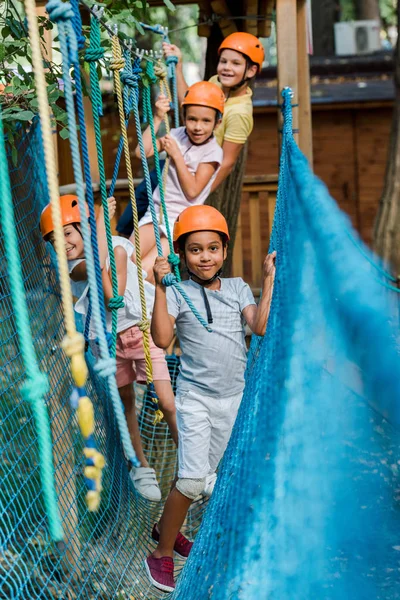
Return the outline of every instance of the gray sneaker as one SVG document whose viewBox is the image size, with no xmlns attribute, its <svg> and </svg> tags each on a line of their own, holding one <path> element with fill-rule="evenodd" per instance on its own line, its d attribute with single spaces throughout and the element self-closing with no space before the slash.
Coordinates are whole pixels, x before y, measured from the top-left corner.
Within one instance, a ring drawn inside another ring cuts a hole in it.
<svg viewBox="0 0 400 600">
<path fill-rule="evenodd" d="M 157 502 L 161 501 L 161 491 L 157 482 L 155 470 L 147 467 L 133 467 L 130 472 L 130 476 L 134 486 L 139 495 L 150 501 Z"/>
</svg>

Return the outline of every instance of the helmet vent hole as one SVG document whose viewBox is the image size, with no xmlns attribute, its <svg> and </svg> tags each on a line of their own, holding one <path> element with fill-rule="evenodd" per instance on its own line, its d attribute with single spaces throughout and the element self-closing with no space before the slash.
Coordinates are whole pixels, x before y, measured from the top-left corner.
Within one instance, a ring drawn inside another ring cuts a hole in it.
<svg viewBox="0 0 400 600">
<path fill-rule="evenodd" d="M 76 200 L 73 200 L 71 204 L 72 209 L 74 207 L 78 205 L 76 204 L 78 204 Z"/>
</svg>

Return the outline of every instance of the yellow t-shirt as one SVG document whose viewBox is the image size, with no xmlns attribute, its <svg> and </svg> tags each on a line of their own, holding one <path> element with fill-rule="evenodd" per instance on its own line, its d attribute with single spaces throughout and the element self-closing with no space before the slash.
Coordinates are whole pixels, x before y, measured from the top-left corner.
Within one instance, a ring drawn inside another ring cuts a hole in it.
<svg viewBox="0 0 400 600">
<path fill-rule="evenodd" d="M 216 129 L 214 133 L 216 140 L 221 147 L 224 141 L 233 142 L 239 144 L 245 144 L 253 129 L 253 112 L 252 97 L 253 93 L 251 89 L 247 88 L 246 93 L 241 96 L 230 98 L 226 100 L 222 122 Z M 209 81 L 221 87 L 216 74 Z"/>
</svg>

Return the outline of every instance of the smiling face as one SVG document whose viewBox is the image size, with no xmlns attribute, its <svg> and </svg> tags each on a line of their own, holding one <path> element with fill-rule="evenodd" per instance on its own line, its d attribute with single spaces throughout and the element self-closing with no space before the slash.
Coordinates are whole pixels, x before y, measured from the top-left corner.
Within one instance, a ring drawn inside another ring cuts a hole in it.
<svg viewBox="0 0 400 600">
<path fill-rule="evenodd" d="M 74 225 L 70 224 L 64 226 L 64 234 L 66 254 L 68 260 L 73 260 L 84 257 L 84 248 L 82 235 L 77 230 Z M 49 237 L 49 241 L 54 245 L 54 233 L 52 232 Z M 76 225 L 79 227 L 79 224 Z"/>
<path fill-rule="evenodd" d="M 189 234 L 185 241 L 185 259 L 187 267 L 199 280 L 210 280 L 222 267 L 227 254 L 227 246 L 223 242 L 219 233 L 212 231 L 200 231 Z"/>
<path fill-rule="evenodd" d="M 255 76 L 257 72 L 257 66 L 253 65 L 247 68 L 247 61 L 244 55 L 234 50 L 228 49 L 224 49 L 221 53 L 217 68 L 217 75 L 222 86 L 226 88 L 231 88 L 241 83 L 242 80 L 246 78 L 251 78 Z"/>
<path fill-rule="evenodd" d="M 216 110 L 212 108 L 196 105 L 189 105 L 185 107 L 185 123 L 187 134 L 192 142 L 197 145 L 206 142 L 211 136 L 215 127 L 218 123 L 216 120 Z"/>
</svg>

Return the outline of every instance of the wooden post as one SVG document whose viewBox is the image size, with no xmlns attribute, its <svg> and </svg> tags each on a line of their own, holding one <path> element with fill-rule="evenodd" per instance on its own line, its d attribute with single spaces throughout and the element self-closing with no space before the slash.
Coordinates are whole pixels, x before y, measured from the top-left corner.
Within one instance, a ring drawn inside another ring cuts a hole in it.
<svg viewBox="0 0 400 600">
<path fill-rule="evenodd" d="M 242 232 L 241 217 L 241 213 L 239 213 L 238 217 L 234 247 L 233 251 L 232 270 L 232 277 L 243 277 L 243 253 Z"/>
<path fill-rule="evenodd" d="M 308 159 L 312 168 L 313 162 L 312 135 L 311 110 L 310 76 L 309 67 L 309 61 L 307 43 L 307 0 L 297 0 L 297 40 L 298 72 L 298 100 L 299 104 L 298 111 L 299 133 L 299 147 Z"/>
<path fill-rule="evenodd" d="M 297 52 L 298 48 L 297 39 L 297 21 L 296 0 L 277 0 L 276 11 L 277 43 L 278 69 L 278 105 L 282 102 L 281 92 L 283 88 L 288 87 L 292 89 L 294 95 L 293 100 L 293 104 L 298 104 L 298 65 Z M 298 109 L 293 109 L 293 129 L 298 129 Z M 282 130 L 282 116 L 279 110 L 279 129 Z M 299 138 L 297 132 L 294 136 L 298 144 Z"/>
<path fill-rule="evenodd" d="M 250 226 L 251 244 L 252 274 L 252 287 L 260 286 L 262 270 L 261 267 L 262 263 L 261 242 L 260 210 L 259 201 L 259 192 L 250 192 L 249 197 Z"/>
<path fill-rule="evenodd" d="M 43 36 L 44 38 L 44 48 L 42 45 L 42 51 L 44 59 L 50 62 L 52 61 L 52 30 L 44 30 Z M 58 128 L 54 127 L 53 132 L 53 141 L 57 173 L 59 175 L 58 148 L 58 138 L 57 129 Z M 36 8 L 37 18 L 42 17 L 49 18 L 45 9 L 45 5 L 37 4 Z"/>
</svg>

